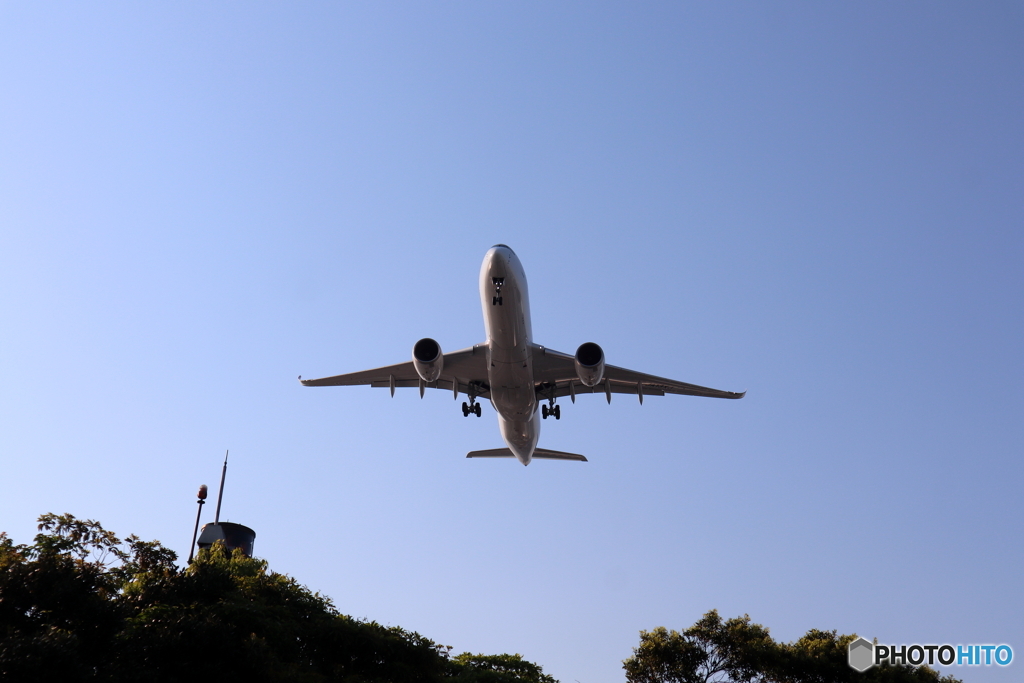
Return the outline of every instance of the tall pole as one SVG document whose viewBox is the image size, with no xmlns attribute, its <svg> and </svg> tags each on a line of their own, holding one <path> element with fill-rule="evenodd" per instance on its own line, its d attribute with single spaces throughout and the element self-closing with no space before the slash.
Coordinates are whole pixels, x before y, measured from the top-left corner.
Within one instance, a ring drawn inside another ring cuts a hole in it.
<svg viewBox="0 0 1024 683">
<path fill-rule="evenodd" d="M 219 524 L 219 517 L 223 493 L 228 455 L 228 451 L 226 449 L 225 459 L 222 470 L 222 476 L 221 478 L 217 505 L 215 517 L 215 524 Z"/>
<path fill-rule="evenodd" d="M 198 508 L 196 520 L 192 542 L 190 548 L 190 554 L 188 560 L 189 565 L 193 560 L 199 523 L 201 515 L 202 507 L 205 503 L 207 496 L 208 487 L 204 484 L 200 486 L 197 496 L 198 498 Z"/>
</svg>

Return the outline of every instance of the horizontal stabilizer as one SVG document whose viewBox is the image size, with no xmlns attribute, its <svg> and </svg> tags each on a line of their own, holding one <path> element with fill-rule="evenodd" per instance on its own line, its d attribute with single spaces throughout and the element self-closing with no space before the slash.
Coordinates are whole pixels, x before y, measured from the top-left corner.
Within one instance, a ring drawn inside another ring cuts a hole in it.
<svg viewBox="0 0 1024 683">
<path fill-rule="evenodd" d="M 571 460 L 578 461 L 587 462 L 587 458 L 583 455 L 546 449 L 536 448 L 532 458 L 539 459 Z"/>
<path fill-rule="evenodd" d="M 532 457 L 535 459 L 569 460 L 587 462 L 587 458 L 584 455 L 538 448 L 534 452 Z M 473 451 L 467 454 L 467 458 L 490 457 L 515 457 L 510 448 L 499 448 L 477 451 Z"/>
<path fill-rule="evenodd" d="M 497 449 L 492 449 L 469 452 L 466 457 L 468 458 L 487 457 L 515 457 L 511 450 L 508 448 L 499 448 Z"/>
</svg>

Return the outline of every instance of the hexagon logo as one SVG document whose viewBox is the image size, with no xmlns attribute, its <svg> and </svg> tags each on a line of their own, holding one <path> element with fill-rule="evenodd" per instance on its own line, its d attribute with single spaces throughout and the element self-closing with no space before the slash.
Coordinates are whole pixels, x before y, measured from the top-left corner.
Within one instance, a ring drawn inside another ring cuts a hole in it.
<svg viewBox="0 0 1024 683">
<path fill-rule="evenodd" d="M 870 668 L 874 665 L 874 644 L 862 637 L 859 637 L 848 644 L 848 662 L 851 667 L 859 672 L 863 672 Z"/>
</svg>

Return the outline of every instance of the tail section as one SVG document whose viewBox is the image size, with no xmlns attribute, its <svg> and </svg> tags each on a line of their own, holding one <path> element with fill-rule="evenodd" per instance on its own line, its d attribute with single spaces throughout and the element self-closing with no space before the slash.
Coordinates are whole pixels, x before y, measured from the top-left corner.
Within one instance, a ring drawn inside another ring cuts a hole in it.
<svg viewBox="0 0 1024 683">
<path fill-rule="evenodd" d="M 532 454 L 533 459 L 567 460 L 587 462 L 587 458 L 584 455 L 538 448 Z M 496 449 L 492 449 L 468 452 L 466 458 L 490 458 L 507 457 L 514 458 L 515 456 L 509 448 L 500 448 Z"/>
</svg>

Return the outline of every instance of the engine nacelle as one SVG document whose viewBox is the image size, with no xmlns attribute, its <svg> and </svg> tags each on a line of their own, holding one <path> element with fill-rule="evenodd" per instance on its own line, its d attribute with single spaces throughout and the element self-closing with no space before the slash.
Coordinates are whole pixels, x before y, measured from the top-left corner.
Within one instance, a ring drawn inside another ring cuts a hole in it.
<svg viewBox="0 0 1024 683">
<path fill-rule="evenodd" d="M 443 356 L 439 343 L 430 338 L 423 338 L 414 344 L 413 353 L 413 363 L 417 373 L 424 382 L 434 382 L 439 378 L 443 368 Z"/>
<path fill-rule="evenodd" d="M 597 343 L 587 342 L 580 345 L 575 355 L 575 366 L 578 377 L 585 386 L 592 387 L 602 381 L 605 364 L 603 350 Z"/>
</svg>

